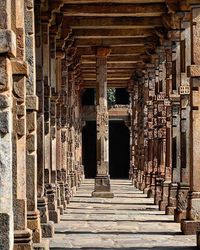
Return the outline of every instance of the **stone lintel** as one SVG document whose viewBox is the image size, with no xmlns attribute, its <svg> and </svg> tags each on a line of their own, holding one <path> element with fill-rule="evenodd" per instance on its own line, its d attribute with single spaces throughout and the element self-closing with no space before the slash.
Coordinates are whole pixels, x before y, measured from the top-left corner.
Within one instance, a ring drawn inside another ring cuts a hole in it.
<svg viewBox="0 0 200 250">
<path fill-rule="evenodd" d="M 2 54 L 9 53 L 7 54 L 11 57 L 16 57 L 16 37 L 15 33 L 11 30 L 0 30 L 0 54 Z"/>
<path fill-rule="evenodd" d="M 200 65 L 192 65 L 188 67 L 188 73 L 189 77 L 200 77 Z"/>
<path fill-rule="evenodd" d="M 29 75 L 28 64 L 26 62 L 20 61 L 14 61 L 10 62 L 12 63 L 12 74 L 15 75 L 23 75 L 27 76 Z"/>
</svg>

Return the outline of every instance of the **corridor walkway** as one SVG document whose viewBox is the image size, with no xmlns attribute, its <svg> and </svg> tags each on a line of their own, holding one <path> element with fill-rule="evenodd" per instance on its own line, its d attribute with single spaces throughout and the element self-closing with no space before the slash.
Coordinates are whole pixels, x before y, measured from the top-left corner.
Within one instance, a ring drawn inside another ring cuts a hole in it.
<svg viewBox="0 0 200 250">
<path fill-rule="evenodd" d="M 77 194 L 72 200 L 67 210 L 62 217 L 61 222 L 56 227 L 56 232 L 54 238 L 50 241 L 51 249 L 57 250 L 77 249 L 124 249 L 143 250 L 147 249 L 162 250 L 191 250 L 196 248 L 194 247 L 196 243 L 195 236 L 186 236 L 181 234 L 180 229 L 180 224 L 173 223 L 173 216 L 164 215 L 164 212 L 158 211 L 158 207 L 153 204 L 153 199 L 146 198 L 146 195 L 134 188 L 128 180 L 112 180 L 112 189 L 115 194 L 115 199 L 108 199 L 92 198 L 91 193 L 93 189 L 94 180 L 85 180 Z"/>
</svg>

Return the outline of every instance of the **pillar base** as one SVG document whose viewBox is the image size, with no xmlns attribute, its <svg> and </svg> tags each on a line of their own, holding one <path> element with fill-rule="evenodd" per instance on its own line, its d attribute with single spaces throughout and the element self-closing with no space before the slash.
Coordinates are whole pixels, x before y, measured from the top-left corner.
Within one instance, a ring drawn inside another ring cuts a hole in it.
<svg viewBox="0 0 200 250">
<path fill-rule="evenodd" d="M 41 224 L 42 232 L 42 237 L 45 238 L 52 238 L 54 235 L 54 222 L 52 221 L 47 222 L 49 223 L 43 223 Z"/>
<path fill-rule="evenodd" d="M 39 243 L 41 242 L 42 234 L 40 220 L 40 215 L 39 210 L 35 210 L 37 211 L 28 211 L 27 214 L 27 227 L 33 231 L 33 243 Z"/>
<path fill-rule="evenodd" d="M 200 231 L 200 213 L 199 215 L 200 207 L 200 192 L 197 192 L 191 191 L 189 192 L 188 193 L 188 198 L 187 215 L 186 220 L 182 220 L 181 223 L 181 229 L 184 234 L 196 234 L 197 231 Z"/>
<path fill-rule="evenodd" d="M 33 249 L 36 250 L 49 250 L 50 249 L 49 246 L 49 240 L 45 239 L 46 240 L 43 239 L 41 243 L 37 243 L 33 244 Z"/>
<path fill-rule="evenodd" d="M 181 210 L 181 211 L 177 209 L 175 209 L 174 212 L 174 221 L 178 223 L 182 222 L 181 221 L 186 219 L 186 209 L 185 211 Z"/>
<path fill-rule="evenodd" d="M 169 187 L 169 193 L 168 206 L 166 208 L 166 214 L 169 215 L 174 215 L 176 207 L 177 201 L 177 194 L 178 184 L 176 183 L 171 183 Z"/>
<path fill-rule="evenodd" d="M 200 220 L 198 221 L 186 220 L 182 220 L 181 223 L 181 232 L 182 230 L 183 234 L 188 235 L 194 235 L 198 232 L 196 231 L 200 231 Z"/>
<path fill-rule="evenodd" d="M 168 206 L 169 192 L 170 182 L 164 181 L 162 184 L 162 197 L 160 202 L 159 203 L 159 210 L 162 211 L 166 211 L 166 207 Z"/>
<path fill-rule="evenodd" d="M 57 207 L 57 195 L 56 188 L 55 184 L 48 184 L 45 186 L 46 190 L 46 194 L 48 201 L 49 218 L 49 220 L 53 221 L 55 223 L 59 223 L 60 221 L 60 211 Z"/>
<path fill-rule="evenodd" d="M 113 198 L 114 196 L 114 195 L 111 191 L 110 183 L 110 179 L 109 176 L 97 176 L 95 179 L 95 189 L 93 193 L 92 194 L 93 197 L 109 198 Z"/>
<path fill-rule="evenodd" d="M 54 209 L 56 210 L 49 210 L 49 219 L 55 223 L 59 223 L 60 221 L 60 210 L 58 209 Z"/>
<path fill-rule="evenodd" d="M 187 212 L 188 198 L 188 194 L 190 187 L 186 184 L 182 183 L 178 183 L 177 200 L 177 207 L 175 211 L 174 218 L 175 222 L 180 223 L 182 219 L 186 219 Z"/>
<path fill-rule="evenodd" d="M 162 186 L 163 178 L 156 178 L 155 193 L 154 199 L 154 203 L 155 205 L 159 205 L 160 202 L 162 198 Z"/>
<path fill-rule="evenodd" d="M 148 194 L 150 189 L 150 187 L 145 187 L 147 188 L 144 188 L 143 192 L 144 194 Z"/>
<path fill-rule="evenodd" d="M 63 206 L 63 210 L 65 210 L 67 208 L 67 204 L 65 200 L 65 185 L 63 181 L 60 181 L 59 183 L 60 187 L 60 191 L 61 201 L 61 205 Z"/>
<path fill-rule="evenodd" d="M 38 209 L 40 212 L 40 217 L 42 233 L 42 237 L 45 238 L 49 238 L 53 237 L 54 233 L 54 225 L 53 221 L 49 221 L 49 216 L 47 202 L 47 198 L 45 197 L 40 197 L 42 198 L 38 198 Z"/>
<path fill-rule="evenodd" d="M 32 231 L 30 229 L 26 229 L 24 230 L 15 230 L 14 233 L 14 248 L 12 249 L 17 250 L 32 250 L 33 248 L 32 235 Z"/>
<path fill-rule="evenodd" d="M 147 196 L 149 198 L 154 198 L 155 196 L 155 187 L 156 189 L 155 185 L 155 181 L 156 177 L 155 173 L 152 173 L 151 175 L 150 184 L 151 182 L 150 187 L 148 191 Z"/>
<path fill-rule="evenodd" d="M 72 197 L 72 193 L 70 189 L 70 186 L 67 182 L 65 185 L 65 197 L 66 207 L 67 209 L 67 204 L 71 203 L 70 202 L 70 198 Z"/>
</svg>

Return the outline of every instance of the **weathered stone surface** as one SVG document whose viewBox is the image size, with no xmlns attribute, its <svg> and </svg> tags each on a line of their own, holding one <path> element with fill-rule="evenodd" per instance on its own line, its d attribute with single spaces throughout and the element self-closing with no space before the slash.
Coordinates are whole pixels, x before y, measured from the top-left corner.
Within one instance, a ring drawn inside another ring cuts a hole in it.
<svg viewBox="0 0 200 250">
<path fill-rule="evenodd" d="M 8 55 L 12 57 L 16 57 L 16 37 L 15 33 L 11 30 L 0 30 L 0 54 L 3 54 L 8 53 Z"/>
<path fill-rule="evenodd" d="M 93 188 L 93 180 L 86 179 L 81 186 L 75 197 L 72 198 L 71 203 L 65 213 L 61 217 L 61 222 L 56 225 L 56 234 L 50 241 L 50 247 L 53 249 L 69 248 L 82 249 L 80 248 L 92 249 L 96 248 L 103 249 L 149 249 L 161 250 L 166 248 L 191 250 L 196 244 L 195 240 L 196 236 L 184 236 L 180 234 L 180 229 L 179 225 L 173 222 L 173 216 L 169 215 L 164 215 L 163 211 L 158 211 L 158 206 L 153 204 L 153 199 L 149 199 L 146 195 L 131 185 L 131 181 L 123 180 L 111 180 L 111 184 L 115 195 L 113 199 L 91 197 L 91 192 Z"/>
<path fill-rule="evenodd" d="M 28 74 L 28 66 L 26 62 L 16 61 L 12 61 L 12 73 L 15 75 L 22 75 L 27 76 Z"/>
</svg>

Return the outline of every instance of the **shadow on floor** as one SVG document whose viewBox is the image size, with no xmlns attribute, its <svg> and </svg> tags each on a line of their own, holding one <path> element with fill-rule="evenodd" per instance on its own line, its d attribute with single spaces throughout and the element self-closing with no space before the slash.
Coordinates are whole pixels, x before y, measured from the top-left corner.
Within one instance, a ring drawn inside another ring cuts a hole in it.
<svg viewBox="0 0 200 250">
<path fill-rule="evenodd" d="M 96 232 L 90 231 L 56 231 L 55 234 L 63 234 L 67 235 L 72 234 L 81 235 L 90 234 L 99 235 L 103 234 L 108 235 L 115 235 L 117 234 L 118 236 L 123 235 L 132 235 L 130 234 L 137 235 L 182 235 L 182 233 L 180 232 L 159 232 L 161 231 L 155 232 L 139 232 L 121 231 L 103 231 Z"/>
<path fill-rule="evenodd" d="M 79 200 L 81 201 L 77 200 L 73 200 L 72 199 L 71 204 L 77 203 L 76 204 L 82 203 L 80 204 L 96 204 L 111 205 L 128 205 L 141 206 L 141 205 L 145 206 L 152 205 L 150 206 L 155 206 L 156 209 L 157 207 L 157 205 L 156 205 L 151 202 L 152 203 L 148 202 L 150 203 L 140 202 L 134 203 L 128 202 L 130 203 L 122 202 L 109 202 L 102 200 L 104 201 L 95 201 L 91 200 L 85 201 Z"/>
<path fill-rule="evenodd" d="M 190 247 L 174 246 L 165 247 L 161 246 L 157 246 L 159 247 L 146 248 L 148 247 L 138 247 L 122 248 L 110 248 L 94 247 L 90 247 L 86 248 L 88 247 L 78 248 L 59 248 L 55 247 L 55 248 L 53 247 L 49 249 L 54 250 L 71 250 L 69 249 L 74 250 L 194 250 L 198 248 L 194 247 Z"/>
<path fill-rule="evenodd" d="M 125 220 L 121 219 L 123 220 L 117 219 L 106 219 L 106 220 L 91 219 L 64 219 L 62 217 L 61 221 L 76 221 L 81 222 L 79 221 L 94 222 L 128 222 L 126 223 L 131 222 L 148 223 L 175 223 L 174 221 L 170 220 L 139 220 L 133 219 Z M 113 214 L 108 214 L 111 215 Z"/>
</svg>

